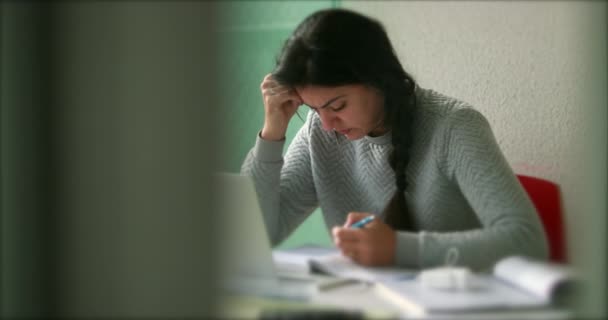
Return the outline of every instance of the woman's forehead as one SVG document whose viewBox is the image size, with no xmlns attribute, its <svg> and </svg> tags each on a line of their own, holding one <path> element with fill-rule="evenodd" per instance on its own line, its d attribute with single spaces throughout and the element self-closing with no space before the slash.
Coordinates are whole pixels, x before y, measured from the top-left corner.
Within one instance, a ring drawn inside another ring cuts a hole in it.
<svg viewBox="0 0 608 320">
<path fill-rule="evenodd" d="M 297 90 L 301 100 L 305 104 L 313 108 L 317 109 L 321 109 L 326 107 L 333 102 L 346 95 L 345 91 L 349 90 L 343 90 L 339 87 L 315 87 L 309 86 Z"/>
<path fill-rule="evenodd" d="M 339 96 L 346 96 L 356 94 L 360 92 L 360 86 L 356 85 L 349 85 L 333 87 L 319 86 L 314 86 L 311 85 L 307 86 L 297 87 L 296 89 L 301 98 L 307 103 L 309 103 L 315 106 L 320 106 L 326 103 L 326 102 Z"/>
</svg>

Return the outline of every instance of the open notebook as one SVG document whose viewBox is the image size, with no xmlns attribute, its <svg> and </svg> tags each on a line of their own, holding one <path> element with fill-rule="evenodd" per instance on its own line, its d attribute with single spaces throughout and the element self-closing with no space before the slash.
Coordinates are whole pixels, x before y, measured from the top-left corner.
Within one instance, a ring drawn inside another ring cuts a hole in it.
<svg viewBox="0 0 608 320">
<path fill-rule="evenodd" d="M 283 273 L 296 273 L 305 274 L 311 272 L 316 272 L 334 276 L 339 278 L 359 280 L 369 282 L 402 280 L 411 279 L 416 275 L 415 271 L 405 269 L 390 267 L 365 267 L 355 263 L 350 259 L 344 256 L 335 248 L 329 248 L 312 245 L 306 245 L 291 249 L 273 250 L 273 257 L 277 268 Z"/>
</svg>

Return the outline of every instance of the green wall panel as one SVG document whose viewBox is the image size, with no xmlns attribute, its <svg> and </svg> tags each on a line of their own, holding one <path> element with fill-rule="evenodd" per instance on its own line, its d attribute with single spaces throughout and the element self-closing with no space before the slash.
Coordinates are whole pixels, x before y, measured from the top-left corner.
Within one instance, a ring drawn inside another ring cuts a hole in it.
<svg viewBox="0 0 608 320">
<path fill-rule="evenodd" d="M 299 22 L 312 12 L 320 9 L 338 6 L 338 1 L 286 1 L 282 2 L 266 1 L 245 2 L 239 1 L 223 3 L 221 24 L 219 31 L 221 56 L 219 81 L 221 85 L 220 126 L 217 139 L 221 141 L 220 153 L 222 161 L 218 170 L 232 172 L 238 172 L 247 153 L 255 143 L 256 136 L 263 124 L 264 110 L 259 86 L 264 76 L 272 71 L 276 57 L 284 42 Z M 316 210 L 293 234 L 279 246 L 290 247 L 306 243 L 330 245 L 331 240 L 320 212 Z M 286 147 L 304 122 L 296 116 L 291 120 L 286 137 Z M 308 110 L 301 106 L 299 113 L 304 120 Z"/>
</svg>

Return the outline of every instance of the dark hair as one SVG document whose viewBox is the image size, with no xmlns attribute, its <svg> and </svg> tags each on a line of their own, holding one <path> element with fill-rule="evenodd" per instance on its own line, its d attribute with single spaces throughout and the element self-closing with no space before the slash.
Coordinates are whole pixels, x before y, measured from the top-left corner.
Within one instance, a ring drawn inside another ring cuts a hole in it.
<svg viewBox="0 0 608 320">
<path fill-rule="evenodd" d="M 337 86 L 353 84 L 364 84 L 377 89 L 384 95 L 385 105 L 384 125 L 392 130 L 393 150 L 389 158 L 389 162 L 396 175 L 397 191 L 385 210 L 385 221 L 394 228 L 400 230 L 413 230 L 413 224 L 406 205 L 405 192 L 407 186 L 406 169 L 410 156 L 410 149 L 412 142 L 412 129 L 414 110 L 416 103 L 414 91 L 416 85 L 411 76 L 405 72 L 395 53 L 388 37 L 383 27 L 379 22 L 355 12 L 343 9 L 326 9 L 314 13 L 306 18 L 286 41 L 278 57 L 273 76 L 282 85 L 293 86 L 315 85 L 320 86 Z"/>
</svg>

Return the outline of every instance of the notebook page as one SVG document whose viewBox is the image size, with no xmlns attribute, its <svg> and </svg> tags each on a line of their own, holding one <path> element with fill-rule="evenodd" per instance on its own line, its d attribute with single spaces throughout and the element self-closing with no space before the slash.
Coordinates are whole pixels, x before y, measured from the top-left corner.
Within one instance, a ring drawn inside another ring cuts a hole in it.
<svg viewBox="0 0 608 320">
<path fill-rule="evenodd" d="M 518 308 L 532 308 L 546 306 L 544 300 L 501 281 L 489 275 L 476 275 L 478 284 L 474 289 L 464 290 L 445 290 L 426 287 L 416 280 L 381 282 L 377 284 L 379 291 L 393 302 L 411 309 L 422 311 L 426 313 L 463 312 L 478 310 L 493 310 Z"/>
<path fill-rule="evenodd" d="M 316 269 L 322 272 L 339 277 L 356 279 L 370 282 L 383 281 L 389 281 L 410 279 L 416 276 L 416 272 L 414 271 L 405 269 L 389 267 L 365 267 L 358 264 L 339 253 L 335 254 L 329 255 L 311 260 L 311 265 Z"/>
<path fill-rule="evenodd" d="M 317 258 L 321 258 L 328 255 L 336 254 L 338 251 L 334 248 L 329 248 L 311 245 L 308 245 L 295 248 L 274 250 L 272 254 L 275 265 L 279 274 L 294 273 L 301 274 L 310 272 L 310 266 L 309 264 L 310 260 Z"/>
<path fill-rule="evenodd" d="M 514 256 L 503 259 L 495 266 L 494 271 L 495 276 L 513 284 L 549 302 L 554 289 L 559 283 L 572 277 L 567 268 L 554 264 L 531 261 L 521 257 Z"/>
<path fill-rule="evenodd" d="M 278 269 L 281 273 L 286 272 L 302 273 L 304 272 L 315 271 L 342 278 L 349 278 L 371 282 L 378 281 L 384 281 L 410 279 L 416 275 L 415 271 L 405 269 L 390 267 L 364 267 L 354 262 L 349 258 L 343 256 L 337 248 L 328 248 L 311 245 L 288 249 L 273 250 L 273 257 Z"/>
</svg>

